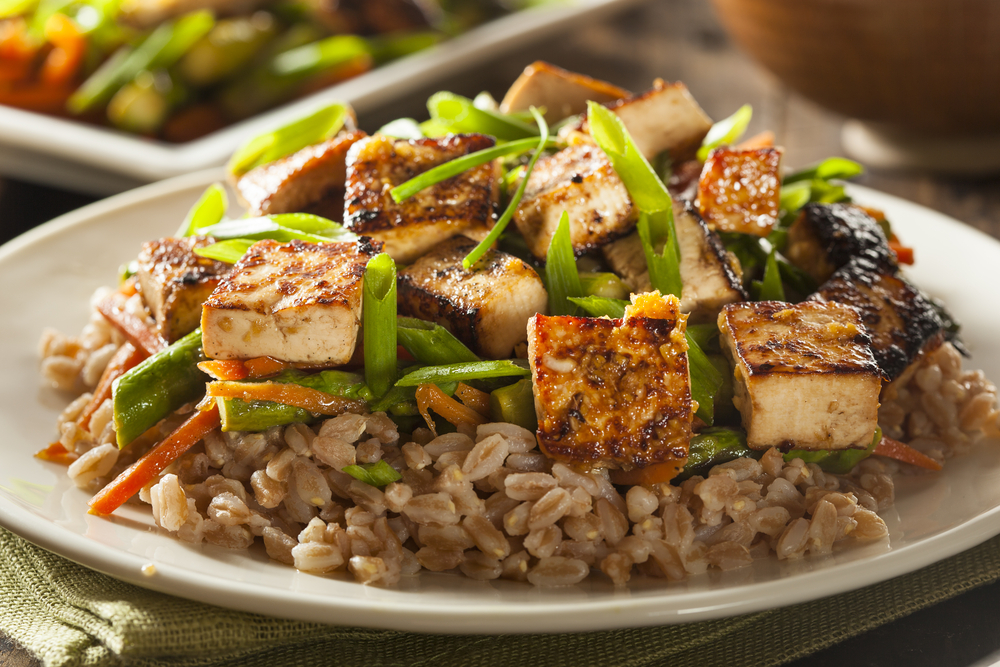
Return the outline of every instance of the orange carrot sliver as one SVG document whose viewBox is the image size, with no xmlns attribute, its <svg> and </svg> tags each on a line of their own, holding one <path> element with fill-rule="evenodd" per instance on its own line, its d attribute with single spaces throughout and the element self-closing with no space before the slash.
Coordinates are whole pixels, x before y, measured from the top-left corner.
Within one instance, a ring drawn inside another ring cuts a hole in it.
<svg viewBox="0 0 1000 667">
<path fill-rule="evenodd" d="M 739 150 L 750 150 L 760 148 L 774 147 L 775 137 L 773 131 L 766 130 L 743 141 L 734 147 Z"/>
<path fill-rule="evenodd" d="M 116 352 L 106 367 L 102 375 L 89 403 L 84 409 L 77 423 L 80 428 L 88 429 L 90 420 L 95 411 L 108 399 L 112 398 L 112 390 L 114 381 L 144 360 L 147 356 L 144 352 L 137 349 L 131 343 L 125 342 Z"/>
<path fill-rule="evenodd" d="M 633 486 L 638 485 L 649 486 L 670 481 L 683 469 L 685 460 L 676 461 L 668 461 L 626 471 L 622 470 L 611 470 L 611 481 L 616 484 Z"/>
<path fill-rule="evenodd" d="M 457 426 L 464 423 L 477 425 L 486 423 L 487 419 L 482 414 L 446 395 L 438 386 L 431 384 L 420 384 L 417 389 L 415 395 L 419 411 L 432 432 L 436 433 L 436 428 L 429 411 L 432 409 L 448 422 Z"/>
<path fill-rule="evenodd" d="M 158 476 L 167 466 L 182 455 L 209 433 L 220 425 L 220 416 L 216 405 L 207 411 L 195 413 L 176 429 L 171 434 L 115 478 L 91 499 L 89 513 L 97 515 L 107 515 L 113 512 L 143 487 Z"/>
<path fill-rule="evenodd" d="M 77 454 L 68 450 L 59 442 L 54 442 L 47 447 L 37 452 L 35 458 L 68 466 L 78 458 Z"/>
<path fill-rule="evenodd" d="M 243 380 L 249 377 L 249 373 L 241 360 L 210 360 L 197 363 L 199 369 L 217 379 L 227 381 L 236 381 Z"/>
<path fill-rule="evenodd" d="M 257 379 L 276 375 L 289 368 L 291 364 L 269 356 L 265 356 L 248 359 L 243 362 L 248 372 L 250 377 Z"/>
<path fill-rule="evenodd" d="M 889 247 L 896 254 L 897 260 L 900 264 L 905 264 L 910 265 L 914 264 L 914 251 L 912 247 L 904 246 L 894 239 L 889 241 Z"/>
<path fill-rule="evenodd" d="M 59 13 L 54 13 L 47 21 L 45 27 L 45 36 L 55 47 L 47 56 L 40 72 L 40 78 L 43 82 L 55 86 L 67 84 L 75 77 L 82 63 L 86 50 L 86 42 L 75 22 L 66 15 Z"/>
<path fill-rule="evenodd" d="M 457 386 L 455 393 L 464 404 L 486 417 L 490 417 L 490 395 L 487 393 L 460 382 Z"/>
<path fill-rule="evenodd" d="M 366 405 L 364 401 L 349 399 L 326 393 L 312 388 L 294 384 L 269 382 L 253 383 L 220 381 L 207 384 L 207 396 L 217 398 L 236 398 L 246 401 L 268 401 L 301 408 L 316 414 L 337 415 L 347 412 L 362 413 L 366 412 Z"/>
<path fill-rule="evenodd" d="M 891 438 L 884 436 L 874 450 L 874 454 L 894 459 L 903 462 L 912 464 L 929 470 L 938 471 L 942 469 L 941 464 L 906 444 Z"/>
<path fill-rule="evenodd" d="M 119 294 L 111 294 L 97 305 L 98 310 L 112 326 L 114 326 L 135 348 L 143 350 L 149 357 L 166 348 L 166 344 L 160 336 L 150 330 L 142 320 L 124 310 L 124 297 Z"/>
</svg>

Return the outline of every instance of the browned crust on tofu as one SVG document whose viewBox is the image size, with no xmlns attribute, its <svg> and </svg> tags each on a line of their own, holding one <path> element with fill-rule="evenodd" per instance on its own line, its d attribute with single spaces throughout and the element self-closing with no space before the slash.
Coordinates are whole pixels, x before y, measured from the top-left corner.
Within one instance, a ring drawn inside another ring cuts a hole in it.
<svg viewBox="0 0 1000 667">
<path fill-rule="evenodd" d="M 399 310 L 401 314 L 439 323 L 444 326 L 475 353 L 482 356 L 493 357 L 485 348 L 479 336 L 483 323 L 483 307 L 485 303 L 504 299 L 505 284 L 512 278 L 525 277 L 541 283 L 535 270 L 518 258 L 496 250 L 488 250 L 470 270 L 463 269 L 462 261 L 479 243 L 464 236 L 455 236 L 443 243 L 436 249 L 399 273 L 397 285 Z M 524 319 L 520 328 L 524 333 Z"/>
<path fill-rule="evenodd" d="M 256 309 L 239 298 L 240 293 L 253 292 L 272 284 L 276 285 L 276 291 L 289 299 L 283 305 L 283 309 L 312 304 L 337 304 L 355 307 L 360 296 L 350 287 L 364 276 L 365 262 L 357 262 L 358 255 L 368 258 L 374 257 L 381 250 L 381 244 L 363 236 L 358 242 L 336 242 L 315 244 L 297 240 L 284 244 L 271 240 L 258 241 L 248 250 L 234 267 L 232 273 L 223 280 L 205 303 L 206 308 L 225 310 L 251 311 Z M 240 272 L 268 263 L 268 258 L 275 253 L 285 252 L 293 256 L 306 250 L 324 255 L 330 263 L 351 266 L 342 285 L 332 285 L 323 278 L 329 267 L 324 265 L 315 270 L 310 270 L 305 261 L 296 259 L 288 263 L 281 274 L 274 275 L 264 282 L 258 279 L 246 282 L 239 281 Z M 295 296 L 305 283 L 310 288 L 309 296 L 303 299 Z M 315 291 L 323 291 L 323 296 L 316 296 Z"/>
<path fill-rule="evenodd" d="M 785 254 L 792 263 L 821 283 L 827 280 L 832 273 L 856 257 L 864 258 L 883 273 L 895 273 L 897 266 L 895 257 L 878 222 L 864 210 L 854 205 L 842 204 L 808 203 L 790 227 Z"/>
<path fill-rule="evenodd" d="M 303 211 L 328 199 L 336 202 L 336 213 L 331 219 L 339 219 L 342 211 L 346 172 L 345 158 L 350 147 L 359 140 L 367 136 L 365 132 L 359 131 L 342 132 L 329 140 L 306 147 L 287 157 L 258 167 L 248 172 L 238 180 L 236 186 L 248 209 L 250 215 L 255 216 Z"/>
<path fill-rule="evenodd" d="M 542 451 L 552 458 L 587 467 L 620 467 L 626 469 L 686 460 L 693 414 L 682 320 L 631 317 L 622 322 L 603 318 L 551 317 L 539 315 L 529 320 L 529 343 L 536 403 L 539 408 L 538 440 Z"/>
<path fill-rule="evenodd" d="M 207 247 L 215 242 L 214 238 L 203 236 L 192 236 L 181 238 L 166 238 L 144 243 L 137 259 L 139 283 L 145 300 L 156 320 L 158 333 L 168 342 L 173 342 L 197 328 L 201 314 L 201 304 L 209 297 L 220 281 L 231 269 L 229 264 L 200 256 L 194 253 L 194 249 Z"/>
<path fill-rule="evenodd" d="M 863 325 L 859 311 L 850 305 L 804 302 L 796 305 L 777 301 L 731 303 L 724 307 L 719 320 L 720 330 L 728 329 L 736 351 L 749 376 L 784 374 L 882 375 L 869 347 L 871 340 Z M 824 317 L 828 323 L 825 328 L 802 324 L 802 314 L 811 312 L 823 315 L 824 311 L 833 313 L 836 317 Z M 758 332 L 762 327 L 770 327 L 772 331 L 767 338 L 758 342 L 749 342 L 759 337 Z"/>
<path fill-rule="evenodd" d="M 781 150 L 774 147 L 751 149 L 716 148 L 711 152 L 703 168 L 698 187 L 698 202 L 699 212 L 710 227 L 717 230 L 767 236 L 777 221 L 779 207 Z"/>
<path fill-rule="evenodd" d="M 546 107 L 546 119 L 551 123 L 572 115 L 586 112 L 586 103 L 589 99 L 599 103 L 608 102 L 628 96 L 629 92 L 610 83 L 566 70 L 544 61 L 536 61 L 528 66 L 509 88 L 500 105 L 500 109 L 505 113 L 527 110 L 532 105 L 541 108 Z M 552 99 L 557 94 L 560 99 Z M 558 86 L 560 90 L 552 90 Z"/>
<path fill-rule="evenodd" d="M 390 245 L 396 233 L 421 234 L 421 229 L 443 225 L 452 230 L 445 238 L 474 226 L 489 230 L 493 225 L 498 194 L 498 165 L 492 162 L 473 168 L 424 190 L 398 205 L 389 194 L 391 189 L 438 165 L 464 155 L 495 146 L 494 139 L 485 135 L 469 134 L 410 140 L 396 140 L 378 135 L 361 140 L 352 146 L 347 157 L 347 178 L 345 198 L 344 226 L 356 233 L 370 235 Z"/>
<path fill-rule="evenodd" d="M 884 272 L 865 258 L 856 258 L 837 271 L 809 299 L 817 301 L 831 301 L 852 306 L 858 310 L 871 339 L 871 349 L 879 366 L 889 381 L 896 380 L 927 346 L 935 347 L 942 341 L 944 325 L 932 305 L 919 291 L 900 276 Z"/>
</svg>

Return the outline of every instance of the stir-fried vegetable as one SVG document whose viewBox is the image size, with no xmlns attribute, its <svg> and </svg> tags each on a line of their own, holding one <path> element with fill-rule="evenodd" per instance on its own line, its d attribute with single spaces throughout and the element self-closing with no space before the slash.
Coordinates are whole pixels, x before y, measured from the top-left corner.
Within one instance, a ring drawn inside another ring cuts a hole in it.
<svg viewBox="0 0 1000 667">
<path fill-rule="evenodd" d="M 363 305 L 363 321 L 365 376 L 368 387 L 378 399 L 382 397 L 394 383 L 397 369 L 396 282 L 396 271 L 395 264 L 387 254 L 383 253 L 369 260 L 365 273 Z"/>
<path fill-rule="evenodd" d="M 341 471 L 350 475 L 356 479 L 371 486 L 381 488 L 391 483 L 401 479 L 401 475 L 387 463 L 383 459 L 375 463 L 345 466 Z"/>
<path fill-rule="evenodd" d="M 434 366 L 480 361 L 478 357 L 445 328 L 437 324 L 414 318 L 399 316 L 397 320 L 397 340 L 418 362 Z"/>
<path fill-rule="evenodd" d="M 230 173 L 239 176 L 256 167 L 276 160 L 291 154 L 310 144 L 317 143 L 333 136 L 342 128 L 348 116 L 347 107 L 339 103 L 334 103 L 316 111 L 311 115 L 264 134 L 256 136 L 245 143 L 232 155 L 227 166 Z"/>
<path fill-rule="evenodd" d="M 582 297 L 583 293 L 570 237 L 568 212 L 563 211 L 559 224 L 549 246 L 545 268 L 546 279 L 549 301 L 549 313 L 553 315 L 575 315 L 578 307 L 569 299 Z"/>
<path fill-rule="evenodd" d="M 476 380 L 505 377 L 525 376 L 531 374 L 526 364 L 519 360 L 496 360 L 459 363 L 440 366 L 425 366 L 409 372 L 399 379 L 396 386 L 403 387 L 416 386 L 426 384 L 439 384 L 470 380 Z"/>
<path fill-rule="evenodd" d="M 705 161 L 711 150 L 720 146 L 734 144 L 744 135 L 752 117 L 752 107 L 748 104 L 742 106 L 732 115 L 714 124 L 706 136 L 698 152 L 697 156 L 700 161 Z"/>
<path fill-rule="evenodd" d="M 218 182 L 210 185 L 190 210 L 176 235 L 180 237 L 192 236 L 200 233 L 202 229 L 215 225 L 222 220 L 228 207 L 228 198 L 224 189 Z"/>
</svg>

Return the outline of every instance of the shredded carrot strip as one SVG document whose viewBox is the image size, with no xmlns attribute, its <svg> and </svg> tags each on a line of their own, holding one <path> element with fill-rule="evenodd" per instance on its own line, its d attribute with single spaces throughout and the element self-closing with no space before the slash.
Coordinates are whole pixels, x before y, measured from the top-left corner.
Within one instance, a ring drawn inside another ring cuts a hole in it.
<svg viewBox="0 0 1000 667">
<path fill-rule="evenodd" d="M 49 85 L 58 86 L 68 84 L 76 75 L 82 63 L 87 47 L 85 38 L 73 20 L 61 13 L 55 13 L 47 21 L 45 27 L 45 36 L 54 47 L 45 59 L 40 74 L 41 81 Z"/>
<path fill-rule="evenodd" d="M 111 294 L 99 303 L 97 307 L 106 320 L 120 332 L 130 343 L 150 356 L 166 348 L 166 344 L 161 337 L 150 330 L 142 320 L 124 310 L 124 297 L 119 294 Z"/>
<path fill-rule="evenodd" d="M 416 398 L 418 409 L 431 431 L 436 434 L 436 427 L 429 412 L 431 408 L 452 425 L 467 424 L 473 424 L 477 425 L 486 423 L 487 419 L 473 409 L 446 395 L 438 386 L 431 384 L 420 384 L 416 391 Z"/>
<path fill-rule="evenodd" d="M 890 458 L 915 465 L 929 470 L 938 471 L 942 469 L 941 464 L 906 444 L 891 438 L 884 436 L 874 450 L 874 454 Z"/>
<path fill-rule="evenodd" d="M 132 276 L 124 281 L 119 285 L 118 292 L 126 297 L 130 297 L 136 294 L 138 291 L 136 287 L 137 281 L 136 277 Z"/>
<path fill-rule="evenodd" d="M 218 380 L 227 381 L 237 381 L 244 380 L 250 376 L 242 360 L 209 360 L 197 363 L 198 368 Z"/>
<path fill-rule="evenodd" d="M 243 363 L 248 372 L 249 377 L 257 379 L 276 375 L 291 367 L 290 363 L 268 356 L 264 356 L 245 360 Z"/>
<path fill-rule="evenodd" d="M 301 408 L 316 414 L 337 415 L 348 412 L 362 414 L 367 411 L 365 401 L 349 399 L 330 394 L 308 387 L 287 383 L 276 383 L 272 382 L 252 383 L 222 381 L 209 383 L 207 387 L 207 396 L 218 398 L 236 398 L 246 401 L 268 401 Z"/>
<path fill-rule="evenodd" d="M 78 458 L 77 454 L 68 450 L 59 442 L 54 442 L 47 447 L 37 452 L 35 458 L 68 466 Z"/>
<path fill-rule="evenodd" d="M 638 485 L 648 486 L 669 481 L 675 477 L 683 468 L 684 460 L 680 461 L 669 461 L 655 464 L 641 468 L 635 468 L 631 470 L 611 470 L 611 481 L 616 484 L 633 486 Z"/>
<path fill-rule="evenodd" d="M 464 383 L 459 383 L 455 393 L 464 404 L 486 417 L 490 417 L 490 395 L 487 393 L 470 386 Z"/>
<path fill-rule="evenodd" d="M 767 130 L 751 137 L 737 144 L 735 148 L 739 150 L 748 150 L 760 148 L 774 147 L 775 137 L 773 131 Z"/>
<path fill-rule="evenodd" d="M 897 239 L 894 238 L 888 241 L 890 249 L 896 254 L 897 260 L 900 264 L 905 264 L 910 265 L 914 264 L 914 251 L 912 247 L 903 246 Z"/>
<path fill-rule="evenodd" d="M 91 418 L 94 413 L 104 402 L 112 397 L 113 382 L 147 357 L 143 351 L 137 349 L 131 343 L 125 342 L 117 351 L 105 368 L 90 401 L 84 409 L 77 423 L 81 429 L 88 429 Z"/>
<path fill-rule="evenodd" d="M 106 515 L 114 511 L 158 475 L 171 463 L 182 455 L 209 433 L 220 425 L 220 416 L 216 405 L 207 411 L 196 412 L 176 429 L 165 439 L 154 447 L 107 485 L 91 499 L 89 514 Z"/>
</svg>

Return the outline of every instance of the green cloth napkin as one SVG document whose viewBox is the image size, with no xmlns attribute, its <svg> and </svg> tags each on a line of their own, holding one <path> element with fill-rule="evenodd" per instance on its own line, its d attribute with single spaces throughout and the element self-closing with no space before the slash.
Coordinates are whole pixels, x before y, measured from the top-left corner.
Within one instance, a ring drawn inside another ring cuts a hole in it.
<svg viewBox="0 0 1000 667">
<path fill-rule="evenodd" d="M 149 591 L 108 577 L 56 556 L 0 528 L 0 628 L 50 666 L 117 665 L 191 667 L 292 665 L 475 667 L 540 664 L 553 666 L 626 665 L 636 667 L 668 664 L 672 667 L 724 665 L 728 667 L 779 665 L 968 590 L 1000 579 L 1000 537 L 920 571 L 857 591 L 796 606 L 732 618 L 685 625 L 557 635 L 445 636 L 339 627 L 278 619 L 220 608 Z"/>
</svg>

